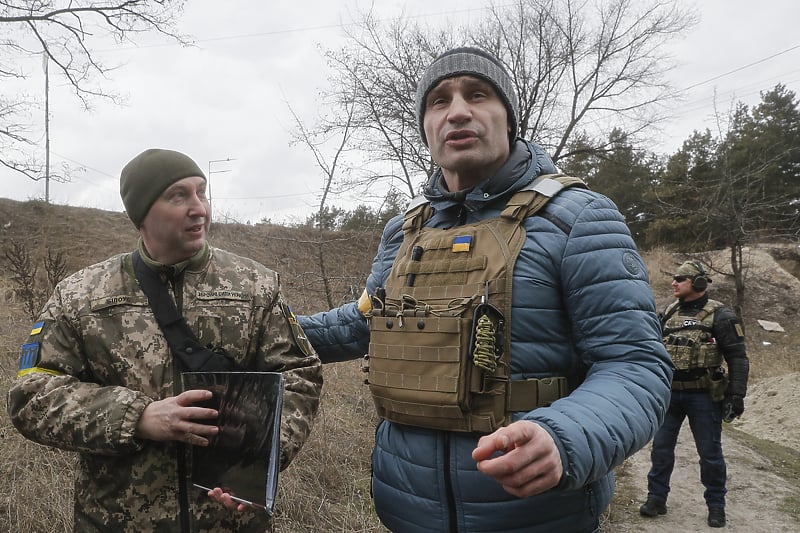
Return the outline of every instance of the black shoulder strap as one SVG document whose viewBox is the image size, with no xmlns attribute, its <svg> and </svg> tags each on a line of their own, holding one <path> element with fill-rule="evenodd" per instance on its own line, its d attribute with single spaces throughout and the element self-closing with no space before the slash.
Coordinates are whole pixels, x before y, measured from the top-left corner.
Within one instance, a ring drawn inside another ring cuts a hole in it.
<svg viewBox="0 0 800 533">
<path fill-rule="evenodd" d="M 179 360 L 185 370 L 195 372 L 235 371 L 241 369 L 234 359 L 224 354 L 218 353 L 202 346 L 177 308 L 173 300 L 156 272 L 145 265 L 138 251 L 133 251 L 132 260 L 135 274 L 140 286 L 147 297 L 151 308 L 160 327 L 166 338 L 174 357 Z"/>
</svg>

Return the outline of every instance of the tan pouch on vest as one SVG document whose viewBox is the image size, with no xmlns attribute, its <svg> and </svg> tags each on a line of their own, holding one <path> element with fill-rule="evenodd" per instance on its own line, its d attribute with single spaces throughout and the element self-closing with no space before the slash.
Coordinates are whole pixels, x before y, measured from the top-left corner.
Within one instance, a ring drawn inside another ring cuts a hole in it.
<svg viewBox="0 0 800 533">
<path fill-rule="evenodd" d="M 404 226 L 404 239 L 386 284 L 385 293 L 374 299 L 370 315 L 369 384 L 378 415 L 392 421 L 415 426 L 456 431 L 490 432 L 510 422 L 512 406 L 534 408 L 538 399 L 551 402 L 567 393 L 565 378 L 532 380 L 519 387 L 519 397 L 512 400 L 509 393 L 511 298 L 511 280 L 516 259 L 527 237 L 522 221 L 544 205 L 550 196 L 530 190 L 515 194 L 500 217 L 456 228 L 442 229 L 424 227 L 429 207 L 425 205 L 409 210 Z M 476 326 L 481 328 L 486 345 L 481 345 L 479 367 L 475 363 L 474 353 L 476 341 L 472 332 Z M 551 179 L 544 182 L 556 192 L 565 186 Z M 485 313 L 489 319 L 477 326 L 477 318 Z M 571 177 L 566 186 L 580 183 Z M 522 394 L 533 397 L 534 401 L 525 401 Z M 415 247 L 423 253 L 412 253 Z"/>
</svg>

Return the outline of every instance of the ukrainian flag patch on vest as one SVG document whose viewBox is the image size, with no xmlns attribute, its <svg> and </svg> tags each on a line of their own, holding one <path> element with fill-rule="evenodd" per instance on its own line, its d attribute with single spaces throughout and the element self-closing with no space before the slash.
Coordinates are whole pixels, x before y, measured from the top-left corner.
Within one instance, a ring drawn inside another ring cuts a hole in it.
<svg viewBox="0 0 800 533">
<path fill-rule="evenodd" d="M 38 335 L 42 332 L 45 322 L 41 321 L 34 324 L 30 333 L 30 336 Z"/>
<path fill-rule="evenodd" d="M 452 252 L 467 252 L 471 249 L 472 237 L 473 236 L 467 235 L 465 236 L 458 236 L 454 237 L 452 245 Z"/>
</svg>

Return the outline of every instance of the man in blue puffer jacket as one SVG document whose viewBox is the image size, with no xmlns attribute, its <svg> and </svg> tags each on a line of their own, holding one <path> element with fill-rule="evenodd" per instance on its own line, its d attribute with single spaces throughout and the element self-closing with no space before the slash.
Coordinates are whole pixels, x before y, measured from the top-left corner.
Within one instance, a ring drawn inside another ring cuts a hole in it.
<svg viewBox="0 0 800 533">
<path fill-rule="evenodd" d="M 584 188 L 570 187 L 555 193 L 537 214 L 522 219 L 525 237 L 513 268 L 512 291 L 506 311 L 512 315 L 505 331 L 510 348 L 508 380 L 544 383 L 549 378 L 565 379 L 570 385 L 568 391 L 535 408 L 511 411 L 505 424 L 488 432 L 460 431 L 382 420 L 377 430 L 372 460 L 372 489 L 378 516 L 393 532 L 599 532 L 599 518 L 611 500 L 614 487 L 613 469 L 651 440 L 662 421 L 670 395 L 672 363 L 663 346 L 647 271 L 619 211 L 608 198 Z M 537 177 L 558 172 L 550 158 L 538 145 L 517 138 L 517 98 L 511 78 L 494 56 L 475 48 L 454 48 L 435 59 L 419 82 L 416 97 L 420 134 L 439 167 L 423 190 L 432 213 L 424 222 L 425 228 L 467 228 L 499 216 L 514 193 L 532 184 Z M 402 257 L 397 254 L 405 240 L 402 215 L 387 223 L 362 299 L 324 313 L 299 318 L 303 329 L 324 363 L 352 359 L 368 352 L 371 332 L 368 320 Z M 393 351 L 404 352 L 399 343 Z"/>
</svg>

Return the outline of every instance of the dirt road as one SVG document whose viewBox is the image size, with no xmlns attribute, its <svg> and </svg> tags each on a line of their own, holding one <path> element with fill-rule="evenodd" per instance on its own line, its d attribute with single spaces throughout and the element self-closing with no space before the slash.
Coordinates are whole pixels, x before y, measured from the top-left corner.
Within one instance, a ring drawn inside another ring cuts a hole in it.
<svg viewBox="0 0 800 533">
<path fill-rule="evenodd" d="M 676 465 L 672 478 L 667 514 L 654 518 L 641 517 L 637 510 L 646 498 L 647 490 L 646 476 L 650 466 L 649 445 L 630 459 L 618 481 L 618 490 L 631 495 L 632 501 L 626 503 L 624 524 L 604 529 L 604 533 L 660 533 L 718 531 L 733 533 L 800 533 L 800 524 L 797 519 L 777 509 L 781 499 L 794 494 L 797 499 L 797 489 L 770 470 L 770 462 L 736 438 L 735 433 L 723 431 L 723 447 L 728 467 L 727 526 L 724 530 L 707 527 L 707 511 L 703 497 L 703 487 L 700 483 L 698 457 L 687 421 L 681 431 L 676 452 Z M 745 412 L 746 420 L 735 423 L 735 427 L 762 438 L 769 438 L 769 431 L 760 431 L 756 423 L 757 419 L 775 429 L 758 414 L 768 400 L 781 406 L 780 411 L 794 419 L 794 424 L 786 425 L 781 439 L 770 439 L 797 449 L 794 437 L 797 433 L 795 416 L 800 407 L 796 399 L 798 389 L 796 383 L 782 383 L 792 379 L 781 379 L 776 382 L 757 385 L 750 401 L 752 409 Z"/>
</svg>

